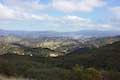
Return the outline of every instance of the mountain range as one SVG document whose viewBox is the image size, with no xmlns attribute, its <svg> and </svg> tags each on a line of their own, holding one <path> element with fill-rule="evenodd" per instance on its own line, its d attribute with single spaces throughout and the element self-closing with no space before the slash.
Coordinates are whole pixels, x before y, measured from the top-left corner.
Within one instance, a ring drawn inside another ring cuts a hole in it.
<svg viewBox="0 0 120 80">
<path fill-rule="evenodd" d="M 49 56 L 54 57 L 58 56 L 62 56 L 70 53 L 76 50 L 77 50 L 77 52 L 81 51 L 85 51 L 86 49 L 97 48 L 98 48 L 107 44 L 111 44 L 120 40 L 120 36 L 116 36 L 98 37 L 83 37 L 75 38 L 76 36 L 73 37 L 66 34 L 68 36 L 59 36 L 56 31 L 56 35 L 55 32 L 39 32 L 17 31 L 8 31 L 2 30 L 0 33 L 0 54 L 12 54 L 10 53 L 21 55 L 38 56 L 48 57 Z M 70 35 L 74 33 L 70 33 L 69 33 Z M 79 33 L 75 32 L 77 33 L 75 35 Z M 46 34 L 48 35 L 43 35 Z M 50 36 L 51 35 L 53 36 Z"/>
<path fill-rule="evenodd" d="M 25 38 L 27 37 L 28 38 L 34 38 L 49 37 L 71 37 L 75 38 L 84 37 L 82 38 L 91 37 L 100 37 L 111 36 L 120 35 L 119 31 L 115 30 L 117 31 L 108 31 L 94 30 L 82 30 L 74 32 L 62 32 L 48 31 L 14 31 L 10 30 L 12 31 L 8 30 L 0 30 L 0 35 L 12 35 L 10 34 L 17 36 Z"/>
</svg>

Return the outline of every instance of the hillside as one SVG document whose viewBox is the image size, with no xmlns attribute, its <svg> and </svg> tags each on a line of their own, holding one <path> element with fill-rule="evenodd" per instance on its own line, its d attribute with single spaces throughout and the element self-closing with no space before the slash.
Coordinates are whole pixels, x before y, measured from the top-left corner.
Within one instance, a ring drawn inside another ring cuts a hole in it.
<svg viewBox="0 0 120 80">
<path fill-rule="evenodd" d="M 117 42 L 116 42 L 112 44 L 106 45 L 98 48 L 90 49 L 85 52 L 83 52 L 80 50 L 74 51 L 71 53 L 65 56 L 64 59 L 66 62 L 66 63 L 69 62 L 71 62 L 67 64 L 76 64 L 85 65 L 87 67 L 93 66 L 100 69 L 101 68 L 108 69 L 106 70 L 111 69 L 120 71 L 120 62 L 119 64 L 120 60 L 120 49 L 119 51 L 120 47 L 120 41 Z M 77 54 L 74 53 L 78 52 L 77 53 Z"/>
<path fill-rule="evenodd" d="M 77 51 L 72 51 L 72 52 L 64 56 L 53 58 L 49 57 L 31 56 L 23 55 L 25 56 L 12 54 L 2 55 L 0 57 L 0 74 L 6 75 L 9 76 L 18 76 L 32 79 L 39 80 L 78 80 L 82 79 L 83 80 L 93 80 L 93 78 L 96 75 L 99 76 L 94 79 L 95 80 L 98 78 L 97 80 L 102 80 L 101 77 L 101 75 L 104 79 L 104 80 L 119 80 L 120 72 L 119 73 L 120 69 L 120 49 L 119 51 L 120 45 L 120 41 L 107 45 L 98 48 L 86 49 L 82 49 L 82 51 L 78 49 L 77 50 L 78 53 L 75 52 Z M 40 50 L 40 52 L 43 51 L 39 48 L 40 49 L 32 48 L 27 48 L 23 46 L 26 51 L 31 51 L 35 52 Z M 79 76 L 81 75 L 88 76 L 93 76 L 92 79 L 84 79 L 86 78 Z M 78 74 L 81 72 L 82 72 L 82 74 Z M 80 66 L 80 67 L 78 66 L 79 64 Z M 75 72 L 78 71 L 77 73 Z M 93 74 L 94 76 L 91 75 Z M 47 50 L 46 48 L 45 50 Z M 48 50 L 47 52 L 49 52 Z"/>
<path fill-rule="evenodd" d="M 1 55 L 6 54 L 10 54 L 23 55 L 36 56 L 47 57 L 51 56 L 50 57 L 62 56 L 64 54 L 60 52 L 57 52 L 53 50 L 46 48 L 40 48 L 42 47 L 37 48 L 27 47 L 23 45 L 17 44 L 13 43 L 15 44 L 9 44 L 5 43 L 7 44 L 0 44 L 0 53 Z"/>
<path fill-rule="evenodd" d="M 77 39 L 65 37 L 47 37 L 35 39 L 33 37 L 32 39 L 19 37 L 14 35 L 8 35 L 4 36 L 0 36 L 0 45 L 1 49 L 0 50 L 0 54 L 9 53 L 15 53 L 19 55 L 33 55 L 37 53 L 38 54 L 42 56 L 44 55 L 45 56 L 51 55 L 55 56 L 64 55 L 68 54 L 76 50 L 78 50 L 77 53 L 79 52 L 79 49 L 90 48 L 98 48 L 107 44 L 111 44 L 115 42 L 120 40 L 120 36 L 107 37 L 99 38 L 94 37 L 92 38 L 81 38 Z M 29 50 L 31 51 L 28 51 Z"/>
</svg>

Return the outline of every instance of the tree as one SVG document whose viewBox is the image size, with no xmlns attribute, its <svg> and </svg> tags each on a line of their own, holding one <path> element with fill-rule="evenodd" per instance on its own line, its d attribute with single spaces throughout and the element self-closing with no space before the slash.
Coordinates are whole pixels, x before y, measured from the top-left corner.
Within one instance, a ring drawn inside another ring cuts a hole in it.
<svg viewBox="0 0 120 80">
<path fill-rule="evenodd" d="M 78 80 L 102 80 L 102 74 L 100 72 L 93 68 L 89 68 L 85 69 L 84 68 L 79 66 L 80 65 L 75 65 L 75 68 L 74 66 L 73 71 L 77 79 Z"/>
<path fill-rule="evenodd" d="M 85 69 L 83 73 L 83 75 L 84 75 L 82 80 L 102 80 L 102 74 L 100 72 L 93 68 L 87 68 L 89 69 Z"/>
</svg>

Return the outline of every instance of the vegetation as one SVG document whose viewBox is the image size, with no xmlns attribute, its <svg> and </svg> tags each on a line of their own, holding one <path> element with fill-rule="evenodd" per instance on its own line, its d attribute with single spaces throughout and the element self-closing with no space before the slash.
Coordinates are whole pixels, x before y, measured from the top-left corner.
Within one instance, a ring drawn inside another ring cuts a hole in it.
<svg viewBox="0 0 120 80">
<path fill-rule="evenodd" d="M 54 58 L 50 57 L 44 57 L 41 55 L 49 55 L 47 54 L 55 51 L 49 49 L 43 48 L 34 48 L 26 47 L 21 45 L 18 46 L 16 43 L 16 47 L 17 46 L 19 47 L 14 48 L 6 44 L 5 49 L 2 45 L 1 47 L 0 45 L 1 49 L 4 48 L 4 50 L 8 50 L 7 54 L 1 55 L 0 58 L 0 74 L 10 77 L 12 76 L 17 77 L 22 77 L 26 79 L 41 80 L 120 80 L 120 49 L 120 41 L 114 43 L 97 48 L 82 48 L 78 48 L 72 51 L 68 54 L 67 55 Z M 27 55 L 22 55 L 16 54 L 12 52 L 14 50 L 18 51 L 21 53 L 27 53 Z M 35 54 L 31 56 L 28 55 L 31 54 Z M 23 47 L 19 49 L 20 46 Z M 15 47 L 15 43 L 14 45 Z M 82 49 L 82 51 L 80 50 Z"/>
<path fill-rule="evenodd" d="M 67 69 L 60 67 L 58 67 L 48 61 L 48 62 L 47 64 L 44 58 L 43 61 L 39 62 L 40 61 L 39 57 L 35 57 L 23 56 L 9 55 L 5 55 L 7 56 L 0 56 L 1 61 L 0 64 L 0 73 L 9 77 L 10 76 L 18 77 L 22 77 L 31 79 L 40 80 L 101 80 L 102 75 L 96 69 L 92 68 L 83 68 L 78 65 L 76 65 L 71 69 Z M 17 60 L 14 59 L 18 58 L 17 59 Z"/>
</svg>

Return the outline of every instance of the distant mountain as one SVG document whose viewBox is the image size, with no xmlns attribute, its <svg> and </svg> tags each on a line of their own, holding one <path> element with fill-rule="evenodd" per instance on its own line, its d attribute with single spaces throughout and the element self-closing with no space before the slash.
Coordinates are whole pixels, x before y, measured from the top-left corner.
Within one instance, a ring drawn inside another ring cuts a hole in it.
<svg viewBox="0 0 120 80">
<path fill-rule="evenodd" d="M 35 38 L 48 37 L 54 37 L 59 36 L 59 33 L 50 31 L 14 31 L 4 30 L 0 30 L 0 35 L 13 35 L 18 36 L 24 38 Z"/>
<path fill-rule="evenodd" d="M 94 30 L 82 30 L 74 32 L 62 32 L 48 31 L 14 31 L 4 30 L 0 30 L 0 35 L 14 35 L 25 38 L 27 37 L 28 38 L 34 38 L 49 37 L 68 37 L 79 38 L 83 37 L 81 38 L 92 37 L 100 37 L 111 36 L 120 35 L 120 32 L 118 31 L 108 31 Z"/>
<path fill-rule="evenodd" d="M 95 30 L 82 30 L 80 31 L 74 32 L 75 35 L 80 35 L 80 34 L 84 36 L 95 37 L 102 37 L 113 36 L 120 35 L 119 29 L 118 31 L 116 30 L 117 31 L 112 30 L 114 31 L 110 30 L 109 31 Z"/>
</svg>

